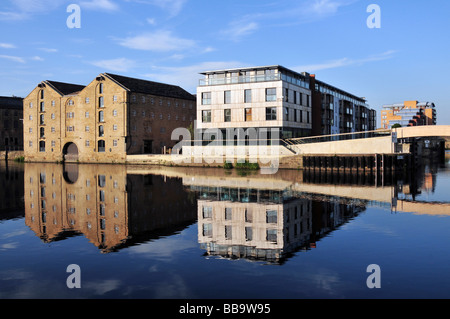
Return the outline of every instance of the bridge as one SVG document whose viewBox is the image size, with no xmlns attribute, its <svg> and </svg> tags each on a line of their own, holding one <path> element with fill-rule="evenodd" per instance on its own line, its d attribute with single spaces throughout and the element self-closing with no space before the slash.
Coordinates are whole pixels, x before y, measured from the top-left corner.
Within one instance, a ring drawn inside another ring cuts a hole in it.
<svg viewBox="0 0 450 319">
<path fill-rule="evenodd" d="M 300 138 L 295 138 L 285 139 L 285 146 L 294 152 L 298 155 L 308 154 L 321 155 L 328 155 L 332 154 L 339 155 L 355 155 L 378 154 L 395 154 L 410 153 L 411 149 L 407 145 L 409 139 L 424 138 L 437 138 L 450 139 L 450 125 L 443 125 L 441 126 L 427 126 L 405 127 L 388 130 L 383 129 L 372 131 L 320 136 Z M 398 147 L 403 144 L 407 147 Z"/>
</svg>

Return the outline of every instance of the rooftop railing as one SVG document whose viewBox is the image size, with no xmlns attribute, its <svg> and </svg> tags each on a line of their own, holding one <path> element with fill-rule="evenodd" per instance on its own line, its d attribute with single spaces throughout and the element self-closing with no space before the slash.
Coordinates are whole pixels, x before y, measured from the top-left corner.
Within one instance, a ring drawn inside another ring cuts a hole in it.
<svg viewBox="0 0 450 319">
<path fill-rule="evenodd" d="M 231 84 L 248 83 L 261 82 L 276 81 L 281 80 L 281 74 L 270 74 L 268 75 L 243 76 L 225 77 L 221 78 L 217 78 L 199 79 L 199 86 L 220 85 Z"/>
</svg>

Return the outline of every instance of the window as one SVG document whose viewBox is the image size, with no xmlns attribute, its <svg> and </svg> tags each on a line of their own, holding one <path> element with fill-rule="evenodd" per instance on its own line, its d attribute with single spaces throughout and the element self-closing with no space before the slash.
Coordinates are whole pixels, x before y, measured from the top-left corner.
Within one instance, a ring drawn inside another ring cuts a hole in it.
<svg viewBox="0 0 450 319">
<path fill-rule="evenodd" d="M 33 108 L 33 104 L 31 101 L 29 104 L 29 108 L 32 109 Z"/>
<path fill-rule="evenodd" d="M 245 121 L 252 121 L 252 109 L 250 108 L 246 108 L 245 111 Z"/>
<path fill-rule="evenodd" d="M 203 110 L 202 113 L 202 122 L 206 123 L 210 123 L 211 121 L 211 110 Z"/>
<path fill-rule="evenodd" d="M 224 94 L 224 104 L 230 104 L 231 102 L 231 91 L 227 90 L 229 91 L 225 91 Z"/>
<path fill-rule="evenodd" d="M 113 146 L 116 147 L 117 147 L 118 143 L 118 141 L 117 140 L 113 140 Z"/>
<path fill-rule="evenodd" d="M 266 240 L 271 242 L 276 243 L 277 241 L 277 230 L 275 229 L 268 229 L 266 232 Z"/>
<path fill-rule="evenodd" d="M 266 101 L 276 101 L 276 88 L 267 88 L 266 91 Z"/>
<path fill-rule="evenodd" d="M 212 224 L 203 224 L 202 231 L 203 236 L 210 237 L 212 236 Z"/>
<path fill-rule="evenodd" d="M 90 101 L 88 96 L 87 98 L 86 96 L 85 101 L 86 102 L 84 103 L 89 104 Z"/>
<path fill-rule="evenodd" d="M 55 119 L 55 114 L 53 112 L 51 115 L 51 119 Z"/>
<path fill-rule="evenodd" d="M 245 237 L 246 241 L 251 241 L 253 239 L 252 228 L 253 227 L 245 227 Z"/>
<path fill-rule="evenodd" d="M 115 94 L 113 97 L 113 101 L 116 102 L 117 101 L 117 97 Z"/>
<path fill-rule="evenodd" d="M 212 207 L 210 207 L 204 206 L 202 210 L 202 214 L 203 218 L 212 218 Z"/>
<path fill-rule="evenodd" d="M 88 147 L 90 146 L 90 141 L 88 140 L 85 141 L 85 146 Z"/>
<path fill-rule="evenodd" d="M 45 123 L 44 118 L 44 114 L 41 114 L 40 117 L 40 125 L 44 125 L 45 124 L 44 121 Z"/>
<path fill-rule="evenodd" d="M 285 117 L 285 121 L 289 121 L 289 108 L 285 107 L 287 108 L 284 108 Z"/>
<path fill-rule="evenodd" d="M 89 118 L 89 112 L 85 112 L 85 118 Z"/>
<path fill-rule="evenodd" d="M 113 116 L 116 117 L 118 113 L 117 114 L 117 110 L 113 110 Z"/>
<path fill-rule="evenodd" d="M 244 91 L 244 103 L 251 103 L 252 101 L 252 93 L 251 89 L 247 89 L 245 90 Z"/>
<path fill-rule="evenodd" d="M 231 109 L 225 109 L 224 112 L 224 122 L 231 122 Z"/>
<path fill-rule="evenodd" d="M 285 88 L 284 100 L 285 102 L 289 102 L 289 89 L 287 88 Z"/>
<path fill-rule="evenodd" d="M 45 106 L 43 101 L 41 101 L 40 104 L 40 112 L 44 112 L 45 110 Z"/>
<path fill-rule="evenodd" d="M 90 127 L 89 126 L 85 126 L 85 131 L 88 132 L 90 131 Z"/>
<path fill-rule="evenodd" d="M 104 136 L 104 129 L 103 125 L 100 125 L 98 129 L 99 131 L 99 136 L 102 137 Z"/>
<path fill-rule="evenodd" d="M 99 86 L 99 94 L 103 94 L 103 91 L 104 87 L 103 83 L 100 83 Z"/>
<path fill-rule="evenodd" d="M 211 92 L 203 92 L 202 95 L 202 105 L 210 105 L 211 103 Z"/>
<path fill-rule="evenodd" d="M 99 107 L 104 107 L 104 99 L 102 95 L 100 98 L 99 96 Z"/>
<path fill-rule="evenodd" d="M 105 112 L 101 111 L 99 113 L 99 122 L 104 122 L 104 113 Z"/>
<path fill-rule="evenodd" d="M 113 131 L 117 131 L 118 127 L 115 123 L 113 126 Z"/>
<path fill-rule="evenodd" d="M 40 138 L 44 138 L 45 136 L 45 131 L 44 127 L 41 127 L 40 130 Z"/>
<path fill-rule="evenodd" d="M 277 119 L 276 108 L 277 107 L 269 107 L 267 108 L 266 109 L 266 120 L 275 120 Z"/>
<path fill-rule="evenodd" d="M 40 93 L 40 99 L 44 99 L 44 90 L 41 90 Z"/>
<path fill-rule="evenodd" d="M 103 140 L 99 140 L 98 143 L 98 152 L 105 152 L 105 141 Z"/>
<path fill-rule="evenodd" d="M 232 220 L 232 209 L 230 208 L 225 208 L 225 220 Z"/>
<path fill-rule="evenodd" d="M 266 222 L 269 223 L 277 223 L 277 211 L 275 210 L 267 210 L 266 213 Z"/>
<path fill-rule="evenodd" d="M 232 226 L 230 225 L 226 225 L 225 228 L 225 239 L 232 239 Z"/>
<path fill-rule="evenodd" d="M 31 132 L 33 131 L 31 127 L 29 129 L 29 133 L 33 133 Z"/>
<path fill-rule="evenodd" d="M 56 146 L 56 142 L 55 141 L 51 141 L 51 146 L 54 147 Z"/>
<path fill-rule="evenodd" d="M 45 141 L 40 141 L 39 144 L 39 151 L 41 152 L 45 152 Z"/>
<path fill-rule="evenodd" d="M 51 127 L 51 132 L 54 133 L 56 132 L 55 127 Z"/>
</svg>

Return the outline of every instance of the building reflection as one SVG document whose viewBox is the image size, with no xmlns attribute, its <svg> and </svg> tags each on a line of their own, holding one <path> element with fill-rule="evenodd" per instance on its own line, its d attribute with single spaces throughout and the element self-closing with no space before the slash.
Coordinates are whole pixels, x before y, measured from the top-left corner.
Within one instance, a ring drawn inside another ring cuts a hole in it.
<svg viewBox="0 0 450 319">
<path fill-rule="evenodd" d="M 0 163 L 0 221 L 18 218 L 23 218 L 24 214 L 23 210 L 24 206 L 23 194 L 24 184 L 24 174 L 23 165 L 12 162 L 2 161 Z"/>
<path fill-rule="evenodd" d="M 308 250 L 316 247 L 316 243 L 324 236 L 357 215 L 364 210 L 364 206 L 336 201 L 326 201 L 315 199 L 309 194 L 296 193 L 289 190 L 241 188 L 237 187 L 216 187 L 197 185 L 192 185 L 191 189 L 199 194 L 198 205 L 198 233 L 199 243 L 208 256 L 219 256 L 227 258 L 243 258 L 281 264 L 295 252 L 301 250 Z"/>
<path fill-rule="evenodd" d="M 126 165 L 81 165 L 75 164 L 63 165 L 40 163 L 38 164 L 25 164 L 24 190 L 25 208 L 25 223 L 45 242 L 51 242 L 82 234 L 103 252 L 111 252 L 132 245 L 172 234 L 195 222 L 196 218 L 195 204 L 184 190 L 180 179 L 166 179 L 160 176 L 127 174 Z"/>
<path fill-rule="evenodd" d="M 218 256 L 228 258 L 242 258 L 281 264 L 297 252 L 316 248 L 321 239 L 358 216 L 369 206 L 377 205 L 395 212 L 408 212 L 438 215 L 450 215 L 450 205 L 446 203 L 428 203 L 414 200 L 421 192 L 435 192 L 437 167 L 427 166 L 413 174 L 398 176 L 368 176 L 353 172 L 334 174 L 329 172 L 292 171 L 284 170 L 272 176 L 217 169 L 113 165 L 26 163 L 22 174 L 20 168 L 8 171 L 11 184 L 24 189 L 25 223 L 45 242 L 53 242 L 75 236 L 83 235 L 103 252 L 113 252 L 134 245 L 174 234 L 197 222 L 198 241 L 206 256 Z M 10 198 L 18 198 L 13 189 L 9 190 Z M 3 187 L 7 193 L 8 186 L 4 182 Z"/>
</svg>

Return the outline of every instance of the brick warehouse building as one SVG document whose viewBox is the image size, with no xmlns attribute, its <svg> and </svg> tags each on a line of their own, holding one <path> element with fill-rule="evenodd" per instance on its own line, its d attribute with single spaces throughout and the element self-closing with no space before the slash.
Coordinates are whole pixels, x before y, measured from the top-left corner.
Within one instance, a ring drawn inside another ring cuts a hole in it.
<svg viewBox="0 0 450 319">
<path fill-rule="evenodd" d="M 169 151 L 178 141 L 171 141 L 171 133 L 175 128 L 187 127 L 194 122 L 196 97 L 178 86 L 133 78 L 107 73 L 102 73 L 86 86 L 52 81 L 42 81 L 23 101 L 24 127 L 24 152 L 26 161 L 56 161 L 69 160 L 83 162 L 94 162 L 117 163 L 126 162 L 126 155 L 135 154 L 157 154 Z"/>
</svg>

